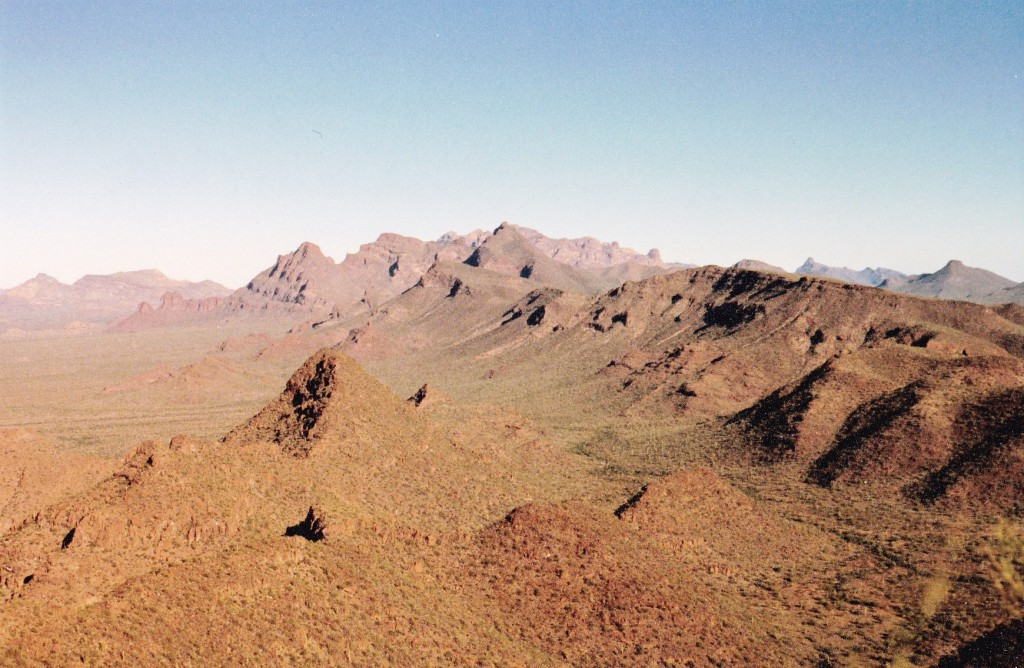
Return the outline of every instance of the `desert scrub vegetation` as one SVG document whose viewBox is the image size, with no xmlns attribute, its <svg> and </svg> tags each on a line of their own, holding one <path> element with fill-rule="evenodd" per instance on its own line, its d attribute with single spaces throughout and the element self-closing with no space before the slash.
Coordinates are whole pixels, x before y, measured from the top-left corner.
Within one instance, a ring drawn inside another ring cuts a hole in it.
<svg viewBox="0 0 1024 668">
<path fill-rule="evenodd" d="M 1019 521 L 1013 522 L 1006 519 L 999 519 L 993 528 L 984 551 L 987 561 L 989 574 L 994 586 L 1000 594 L 1004 605 L 1012 616 L 1016 618 L 1024 617 L 1024 523 Z"/>
</svg>

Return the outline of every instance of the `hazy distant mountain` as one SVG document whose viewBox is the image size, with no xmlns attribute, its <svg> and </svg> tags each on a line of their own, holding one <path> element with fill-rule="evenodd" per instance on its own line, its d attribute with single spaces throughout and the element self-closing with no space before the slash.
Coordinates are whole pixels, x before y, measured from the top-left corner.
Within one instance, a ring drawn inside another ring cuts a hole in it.
<svg viewBox="0 0 1024 668">
<path fill-rule="evenodd" d="M 744 259 L 732 265 L 732 268 L 743 269 L 766 272 L 788 274 L 789 272 L 782 268 L 759 260 L 751 259 Z"/>
<path fill-rule="evenodd" d="M 224 297 L 214 296 L 191 299 L 187 299 L 180 293 L 171 291 L 162 295 L 158 306 L 154 307 L 148 302 L 141 302 L 136 312 L 111 326 L 114 331 L 131 331 L 179 325 L 193 325 L 218 320 L 223 317 Z"/>
<path fill-rule="evenodd" d="M 1009 303 L 1024 304 L 1024 283 L 1019 284 L 987 270 L 965 266 L 962 262 L 953 259 L 941 269 L 933 273 L 914 275 L 907 275 L 894 270 L 882 268 L 868 268 L 858 271 L 842 267 L 832 267 L 816 262 L 811 257 L 794 272 L 798 274 L 828 277 L 848 282 L 878 287 L 897 292 L 937 298 L 969 301 L 977 303 L 992 304 Z"/>
<path fill-rule="evenodd" d="M 986 270 L 967 266 L 957 260 L 951 260 L 941 269 L 933 273 L 923 274 L 885 281 L 880 287 L 895 291 L 922 296 L 961 300 L 990 304 L 1001 303 L 1024 303 L 1024 284 L 1017 284 L 1013 281 Z"/>
<path fill-rule="evenodd" d="M 844 267 L 832 267 L 815 261 L 812 257 L 808 257 L 806 261 L 792 273 L 796 274 L 827 277 L 861 285 L 878 286 L 884 281 L 891 279 L 898 279 L 907 276 L 902 273 L 891 269 L 881 268 L 867 268 L 860 270 L 854 270 Z"/>
<path fill-rule="evenodd" d="M 585 237 L 574 239 L 552 239 L 530 228 L 513 226 L 528 242 L 550 258 L 580 269 L 601 269 L 624 263 L 648 266 L 666 267 L 657 248 L 652 249 L 646 254 L 642 254 L 634 250 L 622 247 L 616 242 L 606 243 L 592 237 Z M 695 265 L 671 263 L 672 267 L 685 268 Z"/>
<path fill-rule="evenodd" d="M 1024 282 L 1022 282 L 1001 290 L 998 290 L 990 294 L 992 300 L 991 303 L 996 304 L 1006 304 L 1010 303 L 1024 305 Z"/>
<path fill-rule="evenodd" d="M 0 333 L 9 329 L 37 330 L 72 326 L 76 323 L 87 325 L 105 325 L 129 314 L 136 310 L 141 302 L 157 303 L 166 292 L 176 292 L 186 299 L 198 299 L 227 296 L 232 291 L 212 281 L 194 282 L 170 279 L 157 270 L 141 270 L 107 275 L 87 275 L 69 286 L 45 274 L 40 274 L 26 282 L 8 290 L 0 290 Z"/>
<path fill-rule="evenodd" d="M 503 223 L 464 262 L 469 265 L 512 276 L 528 279 L 546 287 L 586 294 L 594 294 L 608 290 L 630 280 L 639 280 L 683 266 L 665 265 L 655 249 L 647 256 L 619 247 L 616 243 L 606 244 L 590 238 L 571 240 L 552 240 L 534 231 Z"/>
</svg>

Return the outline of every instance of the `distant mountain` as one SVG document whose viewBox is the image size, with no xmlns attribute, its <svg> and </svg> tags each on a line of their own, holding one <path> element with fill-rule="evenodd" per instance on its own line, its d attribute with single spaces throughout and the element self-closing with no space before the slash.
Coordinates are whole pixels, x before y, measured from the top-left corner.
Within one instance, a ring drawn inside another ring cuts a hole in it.
<svg viewBox="0 0 1024 668">
<path fill-rule="evenodd" d="M 166 292 L 178 292 L 184 299 L 203 299 L 209 297 L 225 297 L 232 291 L 212 281 L 194 282 L 170 279 L 157 270 L 142 270 L 104 275 L 87 275 L 69 286 L 45 274 L 40 274 L 26 282 L 8 290 L 0 290 L 0 333 L 12 329 L 32 330 L 51 329 L 80 325 L 103 326 L 128 315 L 139 307 L 140 302 L 157 303 Z"/>
<path fill-rule="evenodd" d="M 616 242 L 604 243 L 592 237 L 585 237 L 574 239 L 552 239 L 530 228 L 515 226 L 519 233 L 532 245 L 550 258 L 580 269 L 601 269 L 625 263 L 647 266 L 665 267 L 658 249 L 651 249 L 646 255 L 628 248 L 623 248 Z M 678 269 L 694 266 L 685 264 L 671 264 Z"/>
<path fill-rule="evenodd" d="M 339 263 L 324 255 L 315 244 L 307 242 L 291 253 L 280 256 L 276 263 L 233 294 L 226 304 L 227 309 L 238 311 L 308 312 L 315 314 L 351 315 L 362 310 L 369 311 L 412 287 L 437 262 L 460 262 L 501 274 L 523 278 L 546 287 L 591 294 L 610 289 L 628 280 L 639 280 L 655 274 L 687 266 L 662 262 L 656 249 L 644 254 L 590 238 L 576 239 L 551 239 L 533 230 L 504 223 L 492 233 L 477 230 L 465 235 L 450 232 L 435 241 L 428 242 L 395 234 L 383 234 L 374 242 L 362 246 Z"/>
<path fill-rule="evenodd" d="M 984 269 L 969 267 L 957 260 L 951 260 L 941 269 L 933 273 L 908 276 L 901 279 L 889 279 L 879 286 L 894 291 L 922 296 L 969 301 L 988 304 L 1005 303 L 1024 303 L 1024 284 L 1016 284 L 1011 280 Z"/>
<path fill-rule="evenodd" d="M 195 324 L 216 320 L 222 317 L 222 305 L 226 302 L 224 297 L 213 296 L 194 299 L 185 299 L 181 293 L 171 291 L 163 294 L 156 309 L 148 302 L 141 302 L 136 312 L 111 326 L 114 331 L 135 331 L 157 327 L 165 327 L 177 325 Z"/>
<path fill-rule="evenodd" d="M 528 279 L 563 290 L 578 292 L 588 292 L 593 290 L 594 279 L 588 272 L 572 265 L 553 260 L 528 240 L 516 227 L 503 223 L 465 260 L 465 264 L 498 273 Z"/>
<path fill-rule="evenodd" d="M 417 282 L 422 275 L 437 261 L 451 261 L 460 262 L 470 255 L 489 234 L 485 231 L 477 230 L 463 236 L 451 231 L 435 241 L 422 241 L 415 238 L 389 233 L 381 234 L 375 242 L 361 245 L 358 252 L 347 255 L 341 264 L 349 281 L 355 288 L 348 300 L 350 304 L 361 301 L 372 307 L 397 296 Z"/>
<path fill-rule="evenodd" d="M 1024 305 L 1024 281 L 1007 288 L 990 293 L 993 304 L 1013 304 Z"/>
<path fill-rule="evenodd" d="M 732 268 L 774 273 L 788 274 L 789 272 L 782 268 L 759 260 L 751 259 L 744 259 L 732 265 Z"/>
<path fill-rule="evenodd" d="M 933 273 L 910 275 L 886 268 L 867 268 L 857 271 L 842 267 L 833 267 L 819 263 L 809 257 L 794 273 L 805 275 L 826 277 L 853 283 L 878 287 L 896 292 L 928 297 L 967 301 L 984 304 L 998 304 L 1007 303 L 1024 304 L 1024 283 L 1019 284 L 984 269 L 969 267 L 957 260 L 952 260 L 941 269 Z M 755 265 L 744 268 L 758 269 Z"/>
<path fill-rule="evenodd" d="M 878 286 L 886 280 L 899 279 L 907 275 L 891 269 L 881 268 L 867 268 L 860 270 L 854 270 L 844 267 L 832 267 L 815 261 L 812 257 L 808 257 L 806 261 L 792 273 L 805 275 L 826 277 L 862 285 Z"/>
<path fill-rule="evenodd" d="M 552 240 L 534 231 L 503 223 L 465 260 L 466 264 L 503 274 L 527 279 L 547 287 L 578 293 L 594 294 L 608 290 L 630 280 L 639 280 L 677 268 L 659 261 L 660 256 L 656 250 L 645 256 L 614 244 L 604 244 L 594 239 Z"/>
<path fill-rule="evenodd" d="M 235 292 L 226 304 L 230 310 L 260 309 L 319 312 L 347 312 L 361 307 L 367 309 L 396 296 L 413 285 L 430 266 L 440 260 L 461 261 L 471 254 L 486 233 L 479 231 L 463 236 L 449 232 L 433 243 L 390 233 L 381 234 L 376 241 L 362 245 L 356 253 L 348 254 L 340 263 L 324 255 L 319 246 L 305 241 L 294 252 L 280 256 L 275 264 L 252 279 L 246 286 Z"/>
<path fill-rule="evenodd" d="M 324 255 L 318 245 L 304 241 L 294 252 L 278 256 L 274 265 L 257 275 L 244 287 L 233 293 L 231 300 L 243 308 L 254 301 L 261 302 L 275 302 L 280 304 L 307 307 L 312 309 L 332 307 L 335 296 L 344 292 L 347 286 L 343 273 L 333 259 Z"/>
</svg>

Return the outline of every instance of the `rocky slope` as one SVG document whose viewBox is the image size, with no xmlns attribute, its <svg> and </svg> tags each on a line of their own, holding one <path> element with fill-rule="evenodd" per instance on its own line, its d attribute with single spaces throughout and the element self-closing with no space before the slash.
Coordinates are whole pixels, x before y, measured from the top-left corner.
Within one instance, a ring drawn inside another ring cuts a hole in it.
<svg viewBox="0 0 1024 668">
<path fill-rule="evenodd" d="M 141 310 L 138 318 L 263 311 L 290 323 L 289 328 L 241 329 L 170 365 L 156 359 L 96 391 L 131 416 L 160 391 L 179 398 L 189 419 L 273 382 L 220 441 L 182 437 L 138 444 L 114 470 L 81 477 L 89 461 L 51 456 L 20 437 L 7 439 L 10 521 L 0 536 L 0 664 L 184 664 L 516 665 L 886 665 L 899 660 L 928 666 L 944 655 L 975 664 L 1017 628 L 990 579 L 990 530 L 996 517 L 1019 525 L 1024 495 L 1024 318 L 1019 307 L 929 299 L 822 278 L 709 266 L 672 272 L 641 262 L 654 275 L 601 287 L 621 267 L 573 266 L 617 256 L 605 246 L 553 244 L 579 254 L 571 263 L 556 262 L 512 225 L 490 234 L 428 243 L 388 234 L 337 264 L 309 243 L 280 260 L 226 307 L 169 295 L 163 309 Z M 25 470 L 47 494 L 25 495 L 20 472 Z M 132 352 L 129 345 L 107 354 L 113 361 Z"/>
<path fill-rule="evenodd" d="M 437 288 L 429 293 L 427 282 L 371 315 L 366 330 L 382 333 L 378 339 L 348 341 L 345 348 L 364 359 L 390 336 L 389 355 L 414 355 L 420 350 L 454 359 L 486 378 L 499 369 L 528 368 L 542 376 L 538 362 L 563 371 L 553 395 L 570 385 L 592 387 L 607 405 L 637 415 L 677 415 L 697 419 L 729 419 L 734 427 L 741 427 L 755 460 L 770 462 L 799 458 L 810 480 L 825 484 L 848 479 L 891 480 L 924 501 L 951 496 L 969 503 L 971 489 L 989 489 L 988 504 L 1012 510 L 1021 492 L 1012 481 L 1021 446 L 1013 411 L 1024 413 L 1017 390 L 1024 382 L 1024 328 L 987 307 L 970 303 L 927 300 L 834 281 L 714 268 L 693 269 L 624 284 L 589 302 L 568 292 L 529 290 L 529 280 L 506 278 L 504 283 L 476 267 L 474 275 L 436 274 Z"/>
<path fill-rule="evenodd" d="M 41 510 L 0 539 L 2 658 L 11 663 L 86 661 L 123 665 L 155 661 L 225 663 L 401 664 L 423 660 L 456 665 L 631 665 L 636 662 L 746 665 L 760 661 L 794 666 L 860 651 L 882 652 L 881 631 L 896 618 L 878 587 L 864 582 L 859 602 L 830 607 L 828 623 L 852 633 L 858 644 L 819 633 L 822 615 L 835 575 L 850 558 L 877 568 L 877 559 L 818 530 L 784 519 L 705 469 L 682 471 L 608 507 L 566 498 L 586 476 L 586 462 L 553 448 L 536 428 L 507 410 L 460 408 L 448 400 L 418 407 L 401 400 L 339 352 L 326 350 L 314 355 L 292 376 L 280 397 L 218 443 L 177 436 L 167 445 L 146 441 L 130 451 L 114 474 Z M 722 525 L 744 528 L 724 535 Z M 762 558 L 767 545 L 775 558 Z"/>
</svg>

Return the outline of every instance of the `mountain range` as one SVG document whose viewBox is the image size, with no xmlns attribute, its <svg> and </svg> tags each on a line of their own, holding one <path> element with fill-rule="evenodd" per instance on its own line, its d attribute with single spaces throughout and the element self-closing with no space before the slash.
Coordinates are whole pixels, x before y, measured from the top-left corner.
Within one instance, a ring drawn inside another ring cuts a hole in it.
<svg viewBox="0 0 1024 668">
<path fill-rule="evenodd" d="M 169 279 L 154 269 L 103 275 L 89 275 L 68 286 L 43 274 L 13 288 L 0 291 L 0 332 L 114 327 L 123 330 L 214 321 L 243 313 L 289 317 L 296 313 L 347 315 L 367 311 L 409 289 L 435 262 L 463 262 L 508 274 L 516 274 L 551 287 L 593 294 L 627 281 L 695 265 L 663 262 L 656 248 L 645 254 L 592 238 L 552 239 L 532 229 L 503 224 L 492 233 L 479 230 L 463 235 L 451 231 L 433 242 L 387 233 L 336 263 L 311 241 L 301 244 L 295 251 L 279 256 L 276 262 L 235 292 L 210 281 L 194 283 Z M 1024 283 L 1016 283 L 983 269 L 968 267 L 955 259 L 932 274 L 908 275 L 886 268 L 856 270 L 826 265 L 808 258 L 793 274 L 817 276 L 909 294 L 990 304 L 1024 304 Z M 781 273 L 787 270 L 758 260 L 746 259 L 733 267 Z"/>
<path fill-rule="evenodd" d="M 231 294 L 231 290 L 212 281 L 193 282 L 171 279 L 156 270 L 142 270 L 106 275 L 86 275 L 69 286 L 45 274 L 41 274 L 13 288 L 0 291 L 0 334 L 10 329 L 34 330 L 45 329 L 101 327 L 123 317 L 139 307 L 140 302 L 158 302 L 167 292 L 174 292 L 187 299 L 223 298 Z"/>
<path fill-rule="evenodd" d="M 957 260 L 952 260 L 935 273 L 909 275 L 890 269 L 882 268 L 854 270 L 843 267 L 833 267 L 816 262 L 810 257 L 793 272 L 801 275 L 820 276 L 857 284 L 874 286 L 893 291 L 927 297 L 968 301 L 985 304 L 1002 304 L 1009 303 L 1024 304 L 1024 283 L 1017 283 L 986 270 L 967 266 Z"/>
<path fill-rule="evenodd" d="M 854 270 L 843 267 L 834 267 L 819 263 L 809 256 L 806 261 L 793 272 L 800 275 L 819 276 L 832 278 L 846 282 L 863 285 L 876 286 L 882 285 L 886 280 L 904 278 L 905 274 L 891 269 L 881 268 L 865 268 L 861 270 Z"/>
<path fill-rule="evenodd" d="M 993 566 L 1024 543 L 1024 343 L 1024 308 L 941 298 L 957 286 L 973 297 L 984 275 L 954 262 L 930 277 L 885 278 L 938 293 L 925 297 L 744 261 L 733 267 L 682 267 L 592 239 L 554 240 L 506 223 L 490 233 L 449 234 L 433 242 L 386 234 L 336 263 L 311 242 L 302 244 L 234 293 L 166 292 L 98 332 L 7 339 L 0 361 L 0 454 L 0 664 L 59 664 L 672 666 L 1011 665 L 1021 657 L 1018 606 Z M 46 304 L 47 282 L 40 279 L 14 297 Z M 1009 287 L 989 278 L 984 293 Z"/>
</svg>

